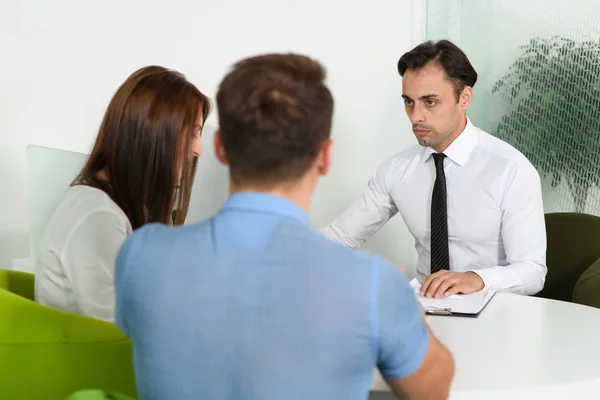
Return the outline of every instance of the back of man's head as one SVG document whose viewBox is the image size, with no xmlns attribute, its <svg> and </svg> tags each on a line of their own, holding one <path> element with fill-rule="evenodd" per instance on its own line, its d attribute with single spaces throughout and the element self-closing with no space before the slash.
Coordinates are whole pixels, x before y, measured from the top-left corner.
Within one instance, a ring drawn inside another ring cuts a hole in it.
<svg viewBox="0 0 600 400">
<path fill-rule="evenodd" d="M 266 186 L 274 186 L 302 178 L 312 165 L 330 135 L 333 106 L 333 98 L 325 83 L 326 72 L 320 63 L 308 57 L 295 54 L 268 54 L 245 59 L 236 63 L 221 83 L 217 95 L 217 104 L 221 139 L 233 183 Z"/>
</svg>

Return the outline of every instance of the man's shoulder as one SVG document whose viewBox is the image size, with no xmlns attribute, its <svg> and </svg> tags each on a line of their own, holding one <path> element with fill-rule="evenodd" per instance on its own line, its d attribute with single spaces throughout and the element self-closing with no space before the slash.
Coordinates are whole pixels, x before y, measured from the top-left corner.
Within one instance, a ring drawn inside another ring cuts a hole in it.
<svg viewBox="0 0 600 400">
<path fill-rule="evenodd" d="M 320 264 L 321 268 L 329 269 L 332 273 L 337 274 L 341 277 L 348 283 L 348 287 L 363 288 L 362 290 L 372 291 L 377 286 L 376 292 L 381 291 L 381 281 L 388 281 L 389 284 L 397 289 L 401 282 L 395 279 L 404 276 L 391 261 L 382 256 L 363 249 L 353 249 L 332 241 L 324 237 L 319 239 L 325 241 L 319 247 L 321 251 L 315 252 L 315 262 Z M 349 283 L 354 282 L 354 286 Z"/>
<path fill-rule="evenodd" d="M 296 230 L 287 235 L 285 240 L 288 240 L 296 244 L 298 251 L 306 252 L 313 255 L 317 258 L 323 260 L 335 260 L 336 264 L 353 265 L 362 267 L 367 266 L 372 266 L 376 264 L 390 263 L 382 257 L 365 250 L 357 250 L 336 242 L 330 239 L 321 232 L 313 229 L 307 229 L 305 230 Z"/>
<path fill-rule="evenodd" d="M 149 223 L 135 230 L 122 246 L 118 260 L 124 264 L 134 261 L 134 260 L 145 264 L 147 260 L 153 260 L 152 264 L 159 264 L 162 257 L 172 254 L 175 246 L 190 247 L 189 243 L 196 237 L 197 233 L 206 227 L 211 222 L 208 220 L 203 222 L 195 224 L 175 227 L 167 225 L 163 223 Z"/>
<path fill-rule="evenodd" d="M 475 128 L 479 131 L 479 139 L 478 146 L 496 157 L 503 159 L 512 164 L 531 164 L 524 154 L 509 143 L 497 137 L 490 134 L 479 128 Z"/>
<path fill-rule="evenodd" d="M 409 147 L 401 151 L 394 154 L 387 159 L 386 162 L 400 163 L 409 162 L 416 158 L 419 158 L 423 156 L 424 148 L 418 144 Z"/>
<path fill-rule="evenodd" d="M 482 129 L 476 128 L 479 132 L 479 136 L 478 147 L 496 158 L 504 161 L 508 167 L 518 168 L 535 169 L 527 157 L 511 144 L 501 139 L 486 132 Z"/>
<path fill-rule="evenodd" d="M 376 175 L 380 177 L 383 177 L 390 182 L 397 182 L 407 170 L 411 164 L 412 164 L 416 161 L 423 159 L 424 149 L 421 145 L 414 145 L 394 154 L 386 159 L 385 161 L 380 164 L 377 170 Z"/>
<path fill-rule="evenodd" d="M 150 244 L 158 246 L 162 244 L 180 228 L 175 228 L 162 223 L 149 223 L 134 231 L 127 242 L 135 244 L 143 244 L 147 245 Z"/>
</svg>

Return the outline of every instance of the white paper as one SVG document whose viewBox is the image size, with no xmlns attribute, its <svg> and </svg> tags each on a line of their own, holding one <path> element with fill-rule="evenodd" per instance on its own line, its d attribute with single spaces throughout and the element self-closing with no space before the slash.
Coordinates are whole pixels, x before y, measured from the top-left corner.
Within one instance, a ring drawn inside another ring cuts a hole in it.
<svg viewBox="0 0 600 400">
<path fill-rule="evenodd" d="M 432 309 L 440 310 L 447 309 L 453 313 L 476 314 L 480 312 L 495 294 L 494 290 L 490 288 L 484 288 L 484 289 L 474 293 L 466 295 L 458 294 L 436 299 L 418 295 L 421 286 L 415 278 L 409 283 L 413 289 L 418 300 L 425 309 L 425 310 Z"/>
</svg>

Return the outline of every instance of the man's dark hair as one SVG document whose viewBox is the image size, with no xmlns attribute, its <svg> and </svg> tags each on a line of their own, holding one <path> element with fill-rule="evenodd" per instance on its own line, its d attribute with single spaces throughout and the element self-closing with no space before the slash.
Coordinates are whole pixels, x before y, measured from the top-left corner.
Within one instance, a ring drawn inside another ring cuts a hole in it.
<svg viewBox="0 0 600 400">
<path fill-rule="evenodd" d="M 461 93 L 465 86 L 474 87 L 477 80 L 477 73 L 473 67 L 465 53 L 457 46 L 453 43 L 447 40 L 441 40 L 436 42 L 432 41 L 424 42 L 402 56 L 398 63 L 398 71 L 402 78 L 407 70 L 418 70 L 430 64 L 438 64 L 444 71 L 448 80 L 453 82 L 455 89 L 455 95 L 457 102 Z"/>
<path fill-rule="evenodd" d="M 325 84 L 326 72 L 320 63 L 306 56 L 294 54 L 268 54 L 245 59 L 237 63 L 220 84 L 217 95 L 217 105 L 222 142 L 230 168 L 231 179 L 236 183 L 255 184 L 267 186 L 299 179 L 307 172 L 325 142 L 330 136 L 333 111 L 333 97 Z"/>
</svg>

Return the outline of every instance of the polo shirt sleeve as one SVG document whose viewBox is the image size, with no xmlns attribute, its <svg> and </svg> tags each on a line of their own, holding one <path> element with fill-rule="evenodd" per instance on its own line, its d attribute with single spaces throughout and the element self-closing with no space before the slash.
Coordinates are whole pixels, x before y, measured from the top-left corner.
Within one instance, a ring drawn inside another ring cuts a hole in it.
<svg viewBox="0 0 600 400">
<path fill-rule="evenodd" d="M 115 323 L 125 334 L 129 334 L 126 323 L 129 310 L 129 298 L 131 295 L 131 288 L 128 283 L 131 273 L 133 273 L 132 268 L 131 261 L 134 257 L 134 253 L 135 243 L 139 236 L 135 232 L 122 246 L 117 256 L 115 264 L 115 293 L 116 297 L 115 314 Z"/>
<path fill-rule="evenodd" d="M 429 344 L 429 336 L 428 331 L 422 319 L 422 310 L 416 298 L 415 293 L 402 273 L 390 263 L 382 259 L 378 259 L 375 263 L 373 270 L 373 278 L 376 303 L 374 309 L 377 340 L 377 362 L 379 370 L 384 377 L 390 379 L 397 379 L 405 377 L 415 372 L 422 363 L 427 352 Z"/>
</svg>

